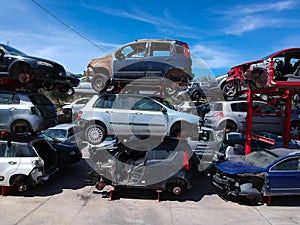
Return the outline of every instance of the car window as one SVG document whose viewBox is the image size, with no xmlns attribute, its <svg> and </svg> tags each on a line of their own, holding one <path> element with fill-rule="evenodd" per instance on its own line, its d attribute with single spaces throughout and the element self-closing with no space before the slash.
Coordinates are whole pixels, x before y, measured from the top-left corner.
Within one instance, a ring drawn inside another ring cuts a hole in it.
<svg viewBox="0 0 300 225">
<path fill-rule="evenodd" d="M 120 50 L 121 52 L 122 58 L 140 58 L 145 56 L 146 44 L 146 42 L 142 43 L 137 43 L 126 46 Z"/>
<path fill-rule="evenodd" d="M 161 111 L 162 108 L 163 107 L 150 99 L 143 98 L 145 99 L 142 99 L 136 102 L 132 108 L 134 110 L 138 110 L 155 111 Z"/>
<path fill-rule="evenodd" d="M 150 51 L 150 56 L 170 56 L 171 54 L 171 49 L 172 45 L 169 43 L 152 42 L 151 44 Z"/>
<path fill-rule="evenodd" d="M 212 104 L 211 109 L 211 111 L 223 111 L 223 104 L 221 103 L 214 103 L 216 104 Z"/>
<path fill-rule="evenodd" d="M 244 102 L 240 103 L 233 103 L 231 104 L 231 108 L 233 112 L 247 112 L 248 103 L 247 102 Z"/>
<path fill-rule="evenodd" d="M 26 144 L 16 144 L 15 147 L 16 151 L 15 152 L 15 157 L 35 157 L 36 155 L 34 151 Z"/>
<path fill-rule="evenodd" d="M 275 114 L 280 113 L 282 112 L 277 108 L 271 105 L 265 105 L 265 106 L 256 110 L 255 111 L 255 112 L 260 113 L 272 113 L 274 114 L 277 113 Z"/>
<path fill-rule="evenodd" d="M 294 158 L 292 159 L 286 160 L 277 164 L 277 165 L 272 168 L 273 171 L 300 171 L 300 159 L 298 158 Z"/>
<path fill-rule="evenodd" d="M 18 104 L 20 103 L 20 99 L 18 95 L 13 94 L 9 93 L 0 93 L 0 104 L 5 104 L 3 105 L 10 104 Z"/>
<path fill-rule="evenodd" d="M 114 109 L 117 104 L 114 104 L 116 97 L 115 95 L 105 95 L 107 96 L 102 96 L 97 99 L 93 106 L 95 108 L 112 108 L 114 105 Z"/>
</svg>

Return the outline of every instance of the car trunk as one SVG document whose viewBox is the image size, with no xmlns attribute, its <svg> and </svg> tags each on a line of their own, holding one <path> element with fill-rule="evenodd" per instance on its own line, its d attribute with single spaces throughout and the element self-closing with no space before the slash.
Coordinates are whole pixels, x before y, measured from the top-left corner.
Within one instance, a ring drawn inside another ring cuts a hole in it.
<svg viewBox="0 0 300 225">
<path fill-rule="evenodd" d="M 53 104 L 49 99 L 42 95 L 31 95 L 29 97 L 32 102 L 38 109 L 41 113 L 44 118 L 46 119 L 55 118 L 57 115 L 56 108 Z"/>
<path fill-rule="evenodd" d="M 44 163 L 44 171 L 45 175 L 47 175 L 53 173 L 57 168 L 57 155 L 55 149 L 47 142 L 43 140 L 38 140 L 40 141 L 33 141 L 32 145 L 33 147 L 41 158 L 43 159 Z"/>
</svg>

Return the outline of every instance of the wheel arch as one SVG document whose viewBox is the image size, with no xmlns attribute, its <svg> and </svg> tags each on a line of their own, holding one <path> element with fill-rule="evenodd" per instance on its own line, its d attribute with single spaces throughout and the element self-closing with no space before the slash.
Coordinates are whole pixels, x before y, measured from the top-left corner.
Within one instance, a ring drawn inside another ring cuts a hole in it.
<svg viewBox="0 0 300 225">
<path fill-rule="evenodd" d="M 33 128 L 32 124 L 27 120 L 23 118 L 18 118 L 20 119 L 17 119 L 11 122 L 9 129 L 10 127 L 10 131 L 13 131 L 14 124 L 15 125 L 18 123 L 25 123 L 29 125 L 30 125 L 31 128 Z"/>
</svg>

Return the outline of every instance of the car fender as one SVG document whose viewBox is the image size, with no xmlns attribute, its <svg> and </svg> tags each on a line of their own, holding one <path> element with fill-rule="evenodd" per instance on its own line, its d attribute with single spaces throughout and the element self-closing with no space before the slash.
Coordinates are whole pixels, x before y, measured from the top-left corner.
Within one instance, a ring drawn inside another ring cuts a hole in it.
<svg viewBox="0 0 300 225">
<path fill-rule="evenodd" d="M 13 60 L 10 64 L 8 68 L 9 73 L 9 75 L 12 70 L 13 70 L 14 66 L 20 63 L 21 64 L 26 64 L 30 67 L 32 68 L 36 68 L 37 66 L 37 65 L 36 61 L 29 58 L 30 59 L 24 58 L 17 58 Z"/>
</svg>

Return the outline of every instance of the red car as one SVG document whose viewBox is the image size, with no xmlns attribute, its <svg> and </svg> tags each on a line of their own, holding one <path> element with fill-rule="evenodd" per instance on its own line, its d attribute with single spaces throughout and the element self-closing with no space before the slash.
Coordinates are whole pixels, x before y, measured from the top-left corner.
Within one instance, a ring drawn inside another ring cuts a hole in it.
<svg viewBox="0 0 300 225">
<path fill-rule="evenodd" d="M 299 76 L 299 82 L 300 80 L 300 48 L 288 48 L 263 57 L 262 59 L 244 63 L 233 67 L 229 70 L 227 79 L 226 80 L 226 84 L 223 88 L 223 92 L 225 97 L 234 97 L 240 92 L 248 88 L 249 85 L 252 85 L 256 87 L 268 87 L 273 85 L 277 81 L 288 81 L 289 77 L 295 77 Z"/>
</svg>

